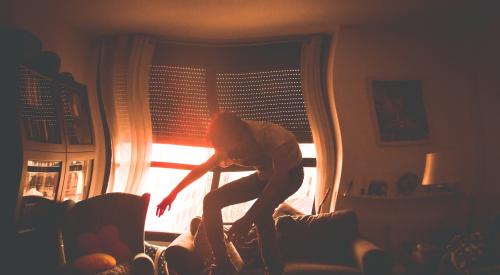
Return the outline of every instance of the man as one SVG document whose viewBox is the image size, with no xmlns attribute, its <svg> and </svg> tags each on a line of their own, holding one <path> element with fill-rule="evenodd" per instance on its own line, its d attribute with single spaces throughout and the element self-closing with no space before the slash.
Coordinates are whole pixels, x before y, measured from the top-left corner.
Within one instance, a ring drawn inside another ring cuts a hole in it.
<svg viewBox="0 0 500 275">
<path fill-rule="evenodd" d="M 302 156 L 295 136 L 281 126 L 268 122 L 249 121 L 241 119 L 233 113 L 227 112 L 220 112 L 213 117 L 210 123 L 208 131 L 208 138 L 215 150 L 214 155 L 191 171 L 163 200 L 157 207 L 157 216 L 161 216 L 165 210 L 170 208 L 178 193 L 207 172 L 218 166 L 226 167 L 233 164 L 244 166 L 255 167 L 257 172 L 249 176 L 236 180 L 208 193 L 205 197 L 203 203 L 203 215 L 207 236 L 213 251 L 215 262 L 212 273 L 219 274 L 234 274 L 235 270 L 228 257 L 224 240 L 223 223 L 221 213 L 223 207 L 251 200 L 257 198 L 255 202 L 243 217 L 235 222 L 227 233 L 230 241 L 236 241 L 250 230 L 254 222 L 257 228 L 259 246 L 263 261 L 271 275 L 281 274 L 282 270 L 277 244 L 275 227 L 272 215 L 276 207 L 287 198 L 298 190 L 303 180 Z"/>
</svg>

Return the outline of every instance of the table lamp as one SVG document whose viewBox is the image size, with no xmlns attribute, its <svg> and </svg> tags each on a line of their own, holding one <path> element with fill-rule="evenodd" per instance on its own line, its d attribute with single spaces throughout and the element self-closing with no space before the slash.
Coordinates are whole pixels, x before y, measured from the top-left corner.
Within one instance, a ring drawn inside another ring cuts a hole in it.
<svg viewBox="0 0 500 275">
<path fill-rule="evenodd" d="M 458 171 L 457 158 L 454 153 L 448 152 L 438 152 L 436 153 L 427 153 L 426 156 L 425 170 L 422 182 L 422 186 L 432 187 L 438 190 L 454 192 L 459 179 L 458 178 Z"/>
<path fill-rule="evenodd" d="M 459 182 L 461 165 L 460 164 L 461 159 L 454 153 L 450 151 L 443 151 L 445 152 L 431 153 L 426 154 L 426 159 L 424 175 L 422 181 L 422 186 L 431 188 L 434 190 L 449 192 L 456 197 L 467 201 L 467 209 L 465 215 L 466 229 L 471 231 L 474 211 L 476 203 L 474 197 L 461 191 L 456 187 Z"/>
</svg>

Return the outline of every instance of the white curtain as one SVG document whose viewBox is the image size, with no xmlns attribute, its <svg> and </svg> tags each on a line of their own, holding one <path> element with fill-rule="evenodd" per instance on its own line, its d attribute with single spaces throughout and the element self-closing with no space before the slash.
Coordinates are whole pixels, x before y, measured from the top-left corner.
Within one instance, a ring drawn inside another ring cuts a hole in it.
<svg viewBox="0 0 500 275">
<path fill-rule="evenodd" d="M 322 68 L 326 68 L 323 52 L 324 50 L 324 37 L 319 35 L 312 37 L 302 44 L 301 68 L 303 91 L 309 121 L 317 153 L 317 185 L 315 197 L 315 201 L 316 213 L 327 212 L 333 210 L 335 197 L 338 191 L 338 174 L 340 173 L 341 157 L 340 135 L 338 132 L 338 126 L 335 108 L 333 98 L 333 91 L 327 87 L 327 80 L 332 72 Z M 328 53 L 331 58 L 334 48 L 330 48 Z"/>
<path fill-rule="evenodd" d="M 140 184 L 150 165 L 150 153 L 152 141 L 152 130 L 148 96 L 149 76 L 150 65 L 155 46 L 154 39 L 141 35 L 134 36 L 122 36 L 103 39 L 101 46 L 101 62 L 100 66 L 102 94 L 106 115 L 110 130 L 113 156 L 107 192 L 119 192 L 138 193 Z"/>
</svg>

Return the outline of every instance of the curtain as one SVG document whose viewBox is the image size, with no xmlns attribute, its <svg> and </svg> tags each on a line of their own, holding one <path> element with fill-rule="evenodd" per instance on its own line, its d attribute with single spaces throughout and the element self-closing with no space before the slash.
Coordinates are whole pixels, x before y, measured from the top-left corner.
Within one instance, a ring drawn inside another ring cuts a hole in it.
<svg viewBox="0 0 500 275">
<path fill-rule="evenodd" d="M 109 182 L 107 192 L 118 192 L 139 193 L 138 188 L 149 167 L 152 138 L 152 133 L 148 95 L 150 66 L 155 46 L 154 39 L 141 35 L 134 36 L 124 36 L 104 38 L 101 44 L 101 74 L 102 98 L 106 115 L 110 129 L 111 143 L 113 155 Z"/>
<path fill-rule="evenodd" d="M 334 206 L 334 202 L 338 188 L 338 174 L 340 173 L 341 157 L 341 151 L 340 140 L 340 135 L 338 132 L 338 126 L 334 104 L 332 90 L 328 86 L 328 81 L 326 81 L 331 75 L 331 70 L 322 62 L 325 57 L 324 53 L 325 37 L 318 35 L 313 37 L 303 42 L 301 58 L 302 86 L 308 117 L 317 154 L 317 185 L 314 204 L 316 213 L 329 212 Z M 332 57 L 334 49 L 330 48 L 328 52 L 328 60 Z M 325 66 L 328 70 L 324 70 Z"/>
</svg>

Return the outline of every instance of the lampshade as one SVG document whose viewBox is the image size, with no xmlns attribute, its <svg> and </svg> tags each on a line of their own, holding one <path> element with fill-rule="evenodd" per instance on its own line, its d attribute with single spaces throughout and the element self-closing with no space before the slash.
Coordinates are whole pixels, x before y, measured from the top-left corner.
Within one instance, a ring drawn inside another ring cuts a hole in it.
<svg viewBox="0 0 500 275">
<path fill-rule="evenodd" d="M 443 186 L 456 184 L 458 181 L 458 176 L 459 170 L 457 157 L 454 153 L 450 152 L 440 152 L 436 153 L 430 153 L 426 154 L 426 159 L 424 175 L 422 182 L 422 185 L 439 185 Z"/>
</svg>

